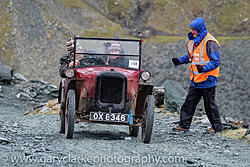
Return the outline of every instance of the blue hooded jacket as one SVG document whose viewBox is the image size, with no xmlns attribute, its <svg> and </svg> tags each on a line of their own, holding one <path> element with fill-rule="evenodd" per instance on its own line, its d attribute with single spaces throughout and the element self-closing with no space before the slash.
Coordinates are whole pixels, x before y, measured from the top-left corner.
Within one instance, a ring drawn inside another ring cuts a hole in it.
<svg viewBox="0 0 250 167">
<path fill-rule="evenodd" d="M 219 47 L 216 42 L 212 41 L 208 41 L 206 51 L 207 49 L 207 53 L 210 59 L 210 62 L 203 66 L 203 72 L 208 72 L 213 70 L 217 68 L 220 64 L 220 60 Z M 204 19 L 200 17 L 198 17 L 189 24 L 190 27 L 195 28 L 195 29 L 198 33 L 197 37 L 193 38 L 193 37 L 189 35 L 189 39 L 194 41 L 194 47 L 198 46 L 200 43 L 206 36 L 208 32 L 205 25 Z M 190 80 L 190 83 L 192 87 L 205 89 L 206 88 L 210 88 L 216 86 L 217 81 L 217 77 L 212 76 L 208 76 L 208 78 L 207 80 L 202 82 L 196 83 L 192 80 Z M 190 63 L 189 56 L 188 54 L 181 57 L 179 59 L 180 64 L 183 64 Z"/>
</svg>

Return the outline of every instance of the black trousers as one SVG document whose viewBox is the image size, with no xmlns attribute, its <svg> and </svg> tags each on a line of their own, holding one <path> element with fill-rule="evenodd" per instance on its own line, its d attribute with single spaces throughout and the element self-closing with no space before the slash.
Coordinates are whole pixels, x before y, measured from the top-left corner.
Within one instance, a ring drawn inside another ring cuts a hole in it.
<svg viewBox="0 0 250 167">
<path fill-rule="evenodd" d="M 202 97 L 203 97 L 206 114 L 211 124 L 213 129 L 218 132 L 222 131 L 223 129 L 222 122 L 221 124 L 220 116 L 218 111 L 217 106 L 215 102 L 215 87 L 204 89 L 200 89 L 192 87 L 189 87 L 189 89 L 185 102 L 181 108 L 180 121 L 179 126 L 181 126 L 183 128 L 189 129 L 189 128 L 191 124 L 193 115 L 194 115 L 196 107 Z"/>
</svg>

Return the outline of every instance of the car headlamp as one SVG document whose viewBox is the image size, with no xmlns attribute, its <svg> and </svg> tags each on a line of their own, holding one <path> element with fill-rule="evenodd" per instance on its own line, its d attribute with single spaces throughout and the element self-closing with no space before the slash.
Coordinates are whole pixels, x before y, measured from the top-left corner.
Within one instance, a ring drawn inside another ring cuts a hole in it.
<svg viewBox="0 0 250 167">
<path fill-rule="evenodd" d="M 143 71 L 141 74 L 141 79 L 144 81 L 148 81 L 151 77 L 151 73 L 148 71 Z"/>
<path fill-rule="evenodd" d="M 67 78 L 72 78 L 74 76 L 74 72 L 73 68 L 68 68 L 65 70 L 65 74 Z"/>
</svg>

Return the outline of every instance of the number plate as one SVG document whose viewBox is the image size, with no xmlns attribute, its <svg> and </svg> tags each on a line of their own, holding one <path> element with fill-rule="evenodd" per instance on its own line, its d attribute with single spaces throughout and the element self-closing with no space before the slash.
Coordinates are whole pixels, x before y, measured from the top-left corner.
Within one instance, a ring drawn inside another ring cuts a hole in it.
<svg viewBox="0 0 250 167">
<path fill-rule="evenodd" d="M 99 121 L 114 122 L 119 122 L 124 123 L 128 122 L 129 116 L 128 114 L 112 113 L 95 112 L 94 112 L 90 112 L 90 120 Z"/>
</svg>

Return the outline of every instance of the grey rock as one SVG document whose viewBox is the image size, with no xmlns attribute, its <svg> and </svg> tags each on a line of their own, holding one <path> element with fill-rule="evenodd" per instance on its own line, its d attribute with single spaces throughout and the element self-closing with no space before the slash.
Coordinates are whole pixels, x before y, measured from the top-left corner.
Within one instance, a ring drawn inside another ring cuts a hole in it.
<svg viewBox="0 0 250 167">
<path fill-rule="evenodd" d="M 30 81 L 30 82 L 43 84 L 47 84 L 48 83 L 40 79 L 33 79 L 31 80 Z"/>
<path fill-rule="evenodd" d="M 209 118 L 204 118 L 200 120 L 201 123 L 206 124 L 210 124 L 209 120 L 207 119 Z"/>
<path fill-rule="evenodd" d="M 224 128 L 225 130 L 228 129 L 234 130 L 239 129 L 237 127 L 231 124 L 227 123 L 223 123 Z"/>
<path fill-rule="evenodd" d="M 225 119 L 222 117 L 220 117 L 222 123 L 226 123 Z"/>
<path fill-rule="evenodd" d="M 36 136 L 35 139 L 40 140 L 44 139 L 40 136 Z"/>
<path fill-rule="evenodd" d="M 24 155 L 26 156 L 30 156 L 32 154 L 30 153 L 25 152 Z"/>
<path fill-rule="evenodd" d="M 49 83 L 48 88 L 54 90 L 59 88 L 55 85 L 51 84 L 50 84 Z"/>
<path fill-rule="evenodd" d="M 37 95 L 37 93 L 35 92 L 29 92 L 28 94 L 33 98 L 35 98 Z"/>
<path fill-rule="evenodd" d="M 0 137 L 0 144 L 9 144 L 11 142 L 9 140 L 4 138 Z"/>
<path fill-rule="evenodd" d="M 4 92 L 3 91 L 3 89 L 1 85 L 0 87 L 0 93 Z"/>
<path fill-rule="evenodd" d="M 11 67 L 3 65 L 0 65 L 0 70 L 1 68 L 0 73 L 0 81 L 6 82 L 9 83 L 11 82 L 13 74 L 13 69 Z"/>
<path fill-rule="evenodd" d="M 46 85 L 42 85 L 38 87 L 40 88 L 38 89 L 42 90 L 46 88 L 48 86 Z"/>
<path fill-rule="evenodd" d="M 125 137 L 126 142 L 127 141 L 131 141 L 131 137 Z"/>
<path fill-rule="evenodd" d="M 236 121 L 231 117 L 225 117 L 225 121 L 228 123 L 232 123 Z"/>
<path fill-rule="evenodd" d="M 19 99 L 31 100 L 32 101 L 33 100 L 32 97 L 28 96 L 30 95 L 26 93 L 19 93 L 15 96 Z"/>
<path fill-rule="evenodd" d="M 195 164 L 196 162 L 195 161 L 187 160 L 186 163 L 189 164 Z"/>
<path fill-rule="evenodd" d="M 169 110 L 171 111 L 169 112 L 180 112 L 180 109 L 184 102 L 186 97 L 187 92 L 184 89 L 181 85 L 181 84 L 173 80 L 166 80 L 166 81 L 164 85 L 165 99 L 165 108 Z"/>
<path fill-rule="evenodd" d="M 21 81 L 28 81 L 23 75 L 19 73 L 15 73 L 13 76 L 17 79 Z"/>
<path fill-rule="evenodd" d="M 57 98 L 58 97 L 58 93 L 50 93 L 50 96 Z"/>
<path fill-rule="evenodd" d="M 47 95 L 51 94 L 49 93 L 51 92 L 47 89 L 44 89 L 43 92 L 44 93 Z"/>
<path fill-rule="evenodd" d="M 13 123 L 12 127 L 18 128 L 19 126 L 19 124 L 15 122 L 16 123 Z"/>
<path fill-rule="evenodd" d="M 51 84 L 49 85 L 48 85 L 46 89 L 48 90 L 50 95 L 54 97 L 57 97 L 58 96 L 59 88 L 58 90 L 57 86 Z M 46 93 L 48 93 L 47 90 Z"/>
</svg>

